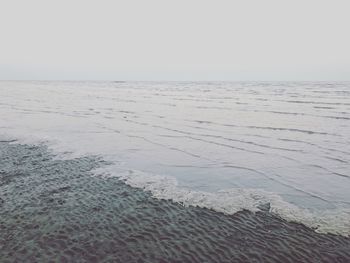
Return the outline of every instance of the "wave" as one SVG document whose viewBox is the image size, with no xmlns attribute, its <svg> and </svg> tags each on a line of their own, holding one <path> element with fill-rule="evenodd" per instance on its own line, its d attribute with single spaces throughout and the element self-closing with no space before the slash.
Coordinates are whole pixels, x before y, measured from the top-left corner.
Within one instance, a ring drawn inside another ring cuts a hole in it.
<svg viewBox="0 0 350 263">
<path fill-rule="evenodd" d="M 261 189 L 239 188 L 226 189 L 211 193 L 202 191 L 197 191 L 180 187 L 177 181 L 174 177 L 148 173 L 143 171 L 122 169 L 119 165 L 112 165 L 107 167 L 95 169 L 94 172 L 95 176 L 111 177 L 117 177 L 132 187 L 139 188 L 152 193 L 153 197 L 159 199 L 171 200 L 186 206 L 196 206 L 209 209 L 226 214 L 234 214 L 240 211 L 247 210 L 252 212 L 267 211 L 288 221 L 302 223 L 320 233 L 332 233 L 346 236 L 350 236 L 350 209 L 336 209 L 319 211 L 315 212 L 301 208 L 283 200 L 281 196 Z"/>
<path fill-rule="evenodd" d="M 350 209 L 339 207 L 332 209 L 310 211 L 310 209 L 302 208 L 286 201 L 278 194 L 257 188 L 234 188 L 221 190 L 214 192 L 199 191 L 181 186 L 175 177 L 157 174 L 134 169 L 129 169 L 119 164 L 113 164 L 113 162 L 102 156 L 102 159 L 106 159 L 110 164 L 106 166 L 93 170 L 94 176 L 107 177 L 116 177 L 133 187 L 138 188 L 151 193 L 154 198 L 168 200 L 187 206 L 195 206 L 210 209 L 217 212 L 232 215 L 238 212 L 245 210 L 256 212 L 260 211 L 269 212 L 290 222 L 302 223 L 320 233 L 330 233 L 345 236 L 350 236 Z M 41 145 L 47 146 L 55 155 L 57 159 L 67 159 L 88 156 L 85 152 L 70 149 L 67 146 L 55 141 L 28 135 L 15 137 L 8 134 L 0 134 L 1 141 L 18 144 Z"/>
</svg>

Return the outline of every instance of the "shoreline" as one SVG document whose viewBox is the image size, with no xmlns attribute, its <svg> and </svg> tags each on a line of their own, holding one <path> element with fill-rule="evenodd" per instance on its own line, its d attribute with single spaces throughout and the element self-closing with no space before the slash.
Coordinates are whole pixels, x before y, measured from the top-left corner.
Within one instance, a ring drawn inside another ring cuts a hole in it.
<svg viewBox="0 0 350 263">
<path fill-rule="evenodd" d="M 71 262 L 83 262 L 104 261 L 153 262 L 159 260 L 163 262 L 200 262 L 204 260 L 211 262 L 250 261 L 254 259 L 263 262 L 293 261 L 328 262 L 336 259 L 346 261 L 350 259 L 350 238 L 329 234 L 320 234 L 301 224 L 291 223 L 266 212 L 255 212 L 243 211 L 230 216 L 207 209 L 196 207 L 186 207 L 170 201 L 154 199 L 150 193 L 129 186 L 117 178 L 109 178 L 93 175 L 93 169 L 106 165 L 103 160 L 89 157 L 64 160 L 58 160 L 43 146 L 32 146 L 0 142 L 1 166 L 0 181 L 0 196 L 2 200 L 0 213 L 0 260 L 4 262 L 16 260 L 43 261 L 54 259 Z"/>
</svg>

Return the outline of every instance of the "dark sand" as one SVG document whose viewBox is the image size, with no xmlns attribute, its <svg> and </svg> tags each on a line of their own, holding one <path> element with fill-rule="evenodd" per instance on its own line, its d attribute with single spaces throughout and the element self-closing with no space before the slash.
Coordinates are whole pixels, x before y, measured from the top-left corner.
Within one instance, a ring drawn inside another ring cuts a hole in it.
<svg viewBox="0 0 350 263">
<path fill-rule="evenodd" d="M 45 147 L 38 147 L 0 142 L 0 262 L 163 262 L 350 262 L 350 238 L 327 234 L 319 234 L 300 224 L 287 222 L 267 212 L 254 213 L 243 211 L 232 216 L 225 215 L 206 209 L 191 207 L 186 208 L 170 201 L 160 201 L 152 198 L 150 194 L 130 187 L 116 178 L 106 178 L 90 176 L 92 169 L 107 164 L 98 158 L 84 158 L 69 160 L 55 160 Z"/>
</svg>

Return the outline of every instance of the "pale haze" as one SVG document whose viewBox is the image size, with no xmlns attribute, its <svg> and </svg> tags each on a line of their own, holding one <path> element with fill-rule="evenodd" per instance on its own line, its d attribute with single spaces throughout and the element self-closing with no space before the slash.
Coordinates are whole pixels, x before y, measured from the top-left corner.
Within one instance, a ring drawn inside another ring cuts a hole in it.
<svg viewBox="0 0 350 263">
<path fill-rule="evenodd" d="M 350 0 L 110 0 L 0 0 L 0 262 L 206 262 L 211 263 L 234 262 L 350 262 Z"/>
<path fill-rule="evenodd" d="M 349 13 L 350 1 L 330 0 L 285 1 L 281 0 L 249 1 L 173 1 L 161 0 L 137 1 L 133 0 L 123 1 L 39 1 L 0 0 L 0 79 L 87 80 L 282 80 L 337 80 L 342 81 L 350 79 L 350 36 L 349 32 L 350 18 Z"/>
</svg>

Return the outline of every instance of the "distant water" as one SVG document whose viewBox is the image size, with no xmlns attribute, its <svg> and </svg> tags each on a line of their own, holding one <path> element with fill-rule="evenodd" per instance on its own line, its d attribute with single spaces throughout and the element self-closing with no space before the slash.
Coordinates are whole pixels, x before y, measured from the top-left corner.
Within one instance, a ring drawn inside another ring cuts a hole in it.
<svg viewBox="0 0 350 263">
<path fill-rule="evenodd" d="M 104 160 L 94 156 L 59 160 L 43 146 L 22 145 L 3 141 L 0 144 L 0 262 L 136 262 L 306 262 L 350 262 L 350 238 L 336 235 L 318 233 L 300 224 L 290 223 L 268 212 L 269 204 L 262 206 L 260 212 L 241 211 L 233 215 L 227 215 L 203 208 L 195 207 L 185 207 L 174 202 L 154 199 L 150 193 L 129 186 L 117 178 L 106 178 L 94 175 L 92 169 L 109 165 Z"/>
<path fill-rule="evenodd" d="M 350 235 L 350 83 L 302 82 L 275 83 L 259 82 L 234 83 L 224 82 L 19 82 L 9 82 L 1 81 L 0 86 L 0 138 L 28 144 L 38 144 L 43 143 L 61 159 L 89 156 L 97 156 L 113 164 L 94 170 L 95 174 L 104 178 L 119 177 L 128 184 L 151 192 L 154 197 L 215 210 L 227 214 L 234 214 L 244 209 L 255 212 L 268 205 L 268 211 L 289 221 L 300 222 L 321 232 L 327 232 Z"/>
</svg>

